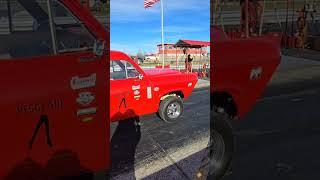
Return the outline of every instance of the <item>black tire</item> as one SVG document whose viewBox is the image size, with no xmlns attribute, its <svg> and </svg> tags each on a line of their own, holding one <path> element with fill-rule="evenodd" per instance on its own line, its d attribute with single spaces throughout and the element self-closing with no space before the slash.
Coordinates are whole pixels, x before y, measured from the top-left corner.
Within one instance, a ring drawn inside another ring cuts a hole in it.
<svg viewBox="0 0 320 180">
<path fill-rule="evenodd" d="M 234 143 L 234 138 L 232 128 L 231 120 L 229 116 L 225 113 L 218 113 L 213 111 L 211 112 L 210 133 L 210 142 L 211 140 L 210 149 L 210 160 L 211 162 L 209 166 L 209 173 L 208 180 L 217 180 L 222 179 L 225 174 L 230 170 L 232 162 Z M 219 146 L 223 146 L 223 149 L 219 148 Z"/>
<path fill-rule="evenodd" d="M 158 114 L 160 118 L 164 121 L 168 123 L 172 123 L 179 119 L 182 114 L 184 109 L 183 107 L 183 103 L 181 98 L 176 96 L 169 96 L 162 100 L 161 102 L 158 110 Z M 179 114 L 177 112 L 176 116 L 172 117 L 174 116 L 168 115 L 168 108 L 174 105 L 179 106 L 180 109 L 178 110 L 180 111 Z"/>
</svg>

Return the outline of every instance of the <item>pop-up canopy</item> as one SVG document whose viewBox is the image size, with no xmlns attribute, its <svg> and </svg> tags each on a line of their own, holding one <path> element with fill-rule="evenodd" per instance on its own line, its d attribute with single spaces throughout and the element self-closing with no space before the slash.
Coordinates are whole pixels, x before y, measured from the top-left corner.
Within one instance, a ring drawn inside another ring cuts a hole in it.
<svg viewBox="0 0 320 180">
<path fill-rule="evenodd" d="M 179 47 L 183 49 L 185 55 L 186 53 L 187 55 L 187 49 L 194 48 L 199 48 L 199 49 L 204 47 L 208 47 L 210 46 L 210 42 L 203 41 L 189 40 L 179 40 L 174 46 L 177 52 L 177 47 Z M 202 50 L 200 50 L 199 54 L 200 58 L 200 62 L 201 62 L 201 60 Z M 177 54 L 176 57 L 176 63 L 178 67 L 178 63 L 179 65 Z M 198 69 L 200 70 L 202 64 L 203 63 L 199 63 L 199 65 Z"/>
</svg>

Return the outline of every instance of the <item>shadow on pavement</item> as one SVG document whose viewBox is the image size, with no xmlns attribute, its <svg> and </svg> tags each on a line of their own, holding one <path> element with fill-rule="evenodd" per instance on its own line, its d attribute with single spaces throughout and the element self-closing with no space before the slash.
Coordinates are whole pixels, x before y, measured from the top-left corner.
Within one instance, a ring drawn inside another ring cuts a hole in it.
<svg viewBox="0 0 320 180">
<path fill-rule="evenodd" d="M 111 142 L 110 152 L 111 154 L 111 177 L 124 171 L 133 171 L 134 173 L 134 167 L 136 148 L 141 138 L 141 132 L 139 122 L 139 117 L 135 117 L 137 118 L 133 118 L 119 121 L 116 129 L 112 137 Z M 131 178 L 135 179 L 135 177 Z"/>
</svg>

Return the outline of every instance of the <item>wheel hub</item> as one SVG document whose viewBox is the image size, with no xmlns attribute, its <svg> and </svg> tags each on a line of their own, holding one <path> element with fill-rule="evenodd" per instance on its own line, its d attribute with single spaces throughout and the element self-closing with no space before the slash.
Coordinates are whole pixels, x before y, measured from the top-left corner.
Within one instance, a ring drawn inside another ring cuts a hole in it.
<svg viewBox="0 0 320 180">
<path fill-rule="evenodd" d="M 181 113 L 181 108 L 179 104 L 180 103 L 174 102 L 170 104 L 167 109 L 167 114 L 169 118 L 173 119 L 179 117 Z"/>
</svg>

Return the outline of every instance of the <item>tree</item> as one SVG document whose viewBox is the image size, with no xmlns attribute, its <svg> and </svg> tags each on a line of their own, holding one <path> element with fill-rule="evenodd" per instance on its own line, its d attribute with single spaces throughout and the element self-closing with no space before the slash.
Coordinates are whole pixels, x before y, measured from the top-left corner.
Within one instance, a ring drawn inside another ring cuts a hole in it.
<svg viewBox="0 0 320 180">
<path fill-rule="evenodd" d="M 145 59 L 145 53 L 144 53 L 140 50 L 137 54 L 138 60 L 142 62 L 143 63 Z"/>
</svg>

